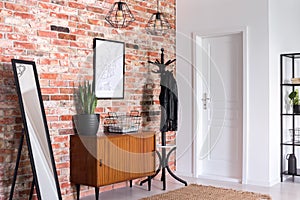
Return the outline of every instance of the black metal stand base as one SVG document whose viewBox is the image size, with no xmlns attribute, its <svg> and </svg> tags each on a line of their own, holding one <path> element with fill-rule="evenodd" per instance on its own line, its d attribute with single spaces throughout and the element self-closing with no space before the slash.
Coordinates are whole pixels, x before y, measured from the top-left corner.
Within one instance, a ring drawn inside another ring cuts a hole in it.
<svg viewBox="0 0 300 200">
<path fill-rule="evenodd" d="M 160 171 L 162 171 L 161 176 L 161 180 L 163 183 L 163 190 L 166 190 L 166 169 L 170 175 L 176 180 L 182 183 L 186 186 L 187 186 L 187 182 L 175 175 L 171 170 L 168 163 L 169 163 L 169 158 L 172 152 L 175 151 L 176 147 L 174 147 L 169 151 L 167 155 L 166 154 L 166 149 L 165 132 L 162 132 L 162 147 L 161 145 L 162 150 L 162 154 L 159 153 L 159 151 L 156 151 L 157 154 L 159 159 L 159 164 L 160 162 L 158 169 L 157 169 L 155 174 L 140 182 L 141 187 L 145 182 L 146 182 L 152 179 L 159 174 Z"/>
<path fill-rule="evenodd" d="M 157 151 L 156 151 L 159 158 L 160 162 L 159 168 L 157 169 L 155 174 L 140 182 L 140 186 L 141 186 L 146 182 L 147 182 L 152 179 L 158 175 L 160 171 L 162 171 L 161 176 L 161 180 L 163 183 L 163 190 L 166 190 L 166 169 L 170 175 L 176 180 L 182 183 L 186 186 L 187 186 L 187 182 L 184 180 L 175 175 L 171 170 L 168 164 L 169 158 L 172 152 L 175 151 L 176 147 L 173 147 L 167 155 L 167 156 L 164 162 L 163 159 L 159 152 Z M 165 162 L 165 166 L 164 164 Z"/>
<path fill-rule="evenodd" d="M 21 136 L 19 145 L 18 150 L 17 156 L 16 163 L 14 171 L 13 180 L 10 192 L 9 200 L 13 200 L 13 196 L 16 182 L 18 172 L 19 164 L 21 159 L 21 155 L 24 141 L 25 134 L 24 136 L 24 130 L 22 130 L 22 134 Z M 31 200 L 33 196 L 34 188 L 34 178 L 32 181 L 29 197 L 29 200 Z"/>
</svg>

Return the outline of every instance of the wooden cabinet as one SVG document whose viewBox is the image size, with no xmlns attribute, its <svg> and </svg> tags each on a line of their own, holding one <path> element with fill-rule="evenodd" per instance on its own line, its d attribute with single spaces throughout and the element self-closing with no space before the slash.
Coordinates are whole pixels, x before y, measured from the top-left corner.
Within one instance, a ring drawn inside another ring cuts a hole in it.
<svg viewBox="0 0 300 200">
<path fill-rule="evenodd" d="M 109 134 L 97 136 L 86 136 L 72 135 L 70 139 L 70 161 L 71 165 L 70 167 L 71 173 L 70 181 L 77 185 L 86 185 L 95 187 L 96 191 L 98 187 L 120 182 L 155 175 L 155 148 L 156 141 L 154 132 L 141 132 L 143 133 L 129 134 Z"/>
</svg>

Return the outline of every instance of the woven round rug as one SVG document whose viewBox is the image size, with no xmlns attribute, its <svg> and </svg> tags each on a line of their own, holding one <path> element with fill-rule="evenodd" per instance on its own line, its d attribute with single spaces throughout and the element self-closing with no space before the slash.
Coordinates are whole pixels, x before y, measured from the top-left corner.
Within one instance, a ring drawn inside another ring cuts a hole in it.
<svg viewBox="0 0 300 200">
<path fill-rule="evenodd" d="M 187 186 L 176 190 L 175 190 L 145 198 L 140 199 L 143 200 L 271 200 L 271 197 L 268 195 L 251 192 L 245 191 L 241 191 L 210 186 L 199 185 L 195 184 L 191 184 Z"/>
</svg>

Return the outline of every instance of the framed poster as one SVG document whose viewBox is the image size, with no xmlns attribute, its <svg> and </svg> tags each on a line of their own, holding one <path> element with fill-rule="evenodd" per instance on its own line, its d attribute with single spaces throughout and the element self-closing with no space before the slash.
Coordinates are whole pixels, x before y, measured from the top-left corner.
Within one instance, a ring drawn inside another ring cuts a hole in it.
<svg viewBox="0 0 300 200">
<path fill-rule="evenodd" d="M 124 77 L 125 55 L 125 47 L 124 42 L 115 41 L 109 40 L 104 39 L 94 38 L 93 44 L 94 52 L 94 67 L 95 93 L 97 98 L 106 99 L 120 99 L 124 98 Z"/>
<path fill-rule="evenodd" d="M 34 184 L 36 188 L 37 196 L 39 200 L 44 200 L 48 199 L 55 200 L 60 200 L 62 199 L 54 157 L 47 123 L 45 111 L 36 67 L 35 62 L 31 61 L 12 59 L 12 65 L 14 74 L 21 112 L 29 153 L 32 170 L 34 177 Z"/>
</svg>

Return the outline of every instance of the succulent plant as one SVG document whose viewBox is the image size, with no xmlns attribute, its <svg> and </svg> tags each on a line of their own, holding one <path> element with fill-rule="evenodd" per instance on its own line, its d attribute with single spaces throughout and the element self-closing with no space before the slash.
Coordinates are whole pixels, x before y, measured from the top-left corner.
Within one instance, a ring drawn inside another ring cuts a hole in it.
<svg viewBox="0 0 300 200">
<path fill-rule="evenodd" d="M 76 96 L 76 105 L 77 113 L 80 114 L 93 114 L 95 113 L 95 109 L 97 105 L 97 99 L 95 94 L 94 85 L 95 84 L 88 82 L 90 81 L 84 81 L 84 82 L 79 84 Z"/>
</svg>

